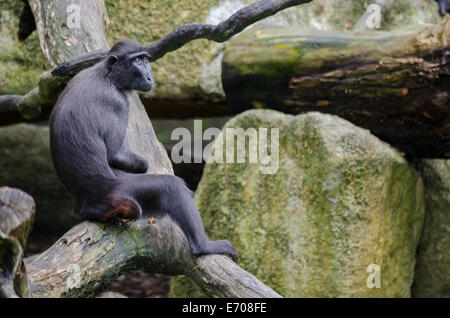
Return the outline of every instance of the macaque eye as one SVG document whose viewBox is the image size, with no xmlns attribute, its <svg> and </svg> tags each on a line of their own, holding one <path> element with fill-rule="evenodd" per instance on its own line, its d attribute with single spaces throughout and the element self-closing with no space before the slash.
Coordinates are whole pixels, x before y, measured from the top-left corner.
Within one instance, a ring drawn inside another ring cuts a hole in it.
<svg viewBox="0 0 450 318">
<path fill-rule="evenodd" d="M 145 57 L 143 58 L 145 62 L 149 62 L 149 61 L 148 57 Z"/>
<path fill-rule="evenodd" d="M 141 64 L 142 60 L 140 57 L 137 57 L 135 60 L 136 63 Z"/>
</svg>

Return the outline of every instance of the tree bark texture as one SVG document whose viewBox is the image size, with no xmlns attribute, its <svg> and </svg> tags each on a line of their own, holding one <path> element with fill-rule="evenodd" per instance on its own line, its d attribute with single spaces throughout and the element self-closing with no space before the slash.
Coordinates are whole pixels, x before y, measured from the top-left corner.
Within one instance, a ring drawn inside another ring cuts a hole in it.
<svg viewBox="0 0 450 318">
<path fill-rule="evenodd" d="M 92 297 L 99 293 L 114 279 L 129 270 L 138 269 L 151 273 L 161 273 L 169 275 L 183 274 L 189 276 L 211 296 L 216 297 L 281 297 L 253 276 L 242 269 L 227 257 L 220 255 L 209 255 L 192 258 L 184 235 L 180 228 L 166 216 L 154 218 L 137 220 L 121 225 L 90 222 L 84 222 L 73 228 L 46 251 L 27 264 L 31 295 L 33 297 Z"/>
</svg>

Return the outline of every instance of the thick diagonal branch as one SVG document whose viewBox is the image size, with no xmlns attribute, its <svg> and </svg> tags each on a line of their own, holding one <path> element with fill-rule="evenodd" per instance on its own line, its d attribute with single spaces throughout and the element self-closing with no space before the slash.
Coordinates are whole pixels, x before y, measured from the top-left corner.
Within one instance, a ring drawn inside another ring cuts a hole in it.
<svg viewBox="0 0 450 318">
<path fill-rule="evenodd" d="M 198 39 L 206 39 L 217 42 L 223 42 L 245 29 L 247 27 L 258 21 L 273 15 L 287 8 L 313 1 L 311 0 L 260 0 L 239 10 L 226 20 L 216 25 L 201 23 L 191 23 L 178 27 L 166 36 L 158 41 L 145 47 L 151 56 L 150 60 L 155 61 L 172 51 L 177 50 L 189 42 Z M 106 50 L 86 53 L 64 62 L 52 70 L 52 75 L 57 76 L 72 76 L 81 70 L 102 60 L 107 54 Z"/>
<path fill-rule="evenodd" d="M 212 297 L 279 297 L 281 296 L 223 255 L 210 255 L 192 258 L 184 235 L 180 228 L 166 216 L 150 222 L 143 219 L 119 226 L 111 224 L 98 223 L 86 221 L 73 228 L 60 239 L 49 249 L 27 264 L 31 297 L 86 297 L 96 295 L 114 279 L 123 273 L 135 267 L 150 273 L 161 273 L 169 275 L 183 274 L 190 277 Z"/>
</svg>

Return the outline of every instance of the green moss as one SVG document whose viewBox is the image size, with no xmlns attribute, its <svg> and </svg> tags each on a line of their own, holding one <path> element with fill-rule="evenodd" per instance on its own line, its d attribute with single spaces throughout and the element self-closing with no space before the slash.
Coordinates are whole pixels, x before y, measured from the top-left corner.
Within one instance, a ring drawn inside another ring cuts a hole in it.
<svg viewBox="0 0 450 318">
<path fill-rule="evenodd" d="M 263 51 L 259 50 L 256 52 L 250 48 L 251 49 L 245 50 L 244 54 L 240 56 L 238 67 L 243 75 L 250 74 L 257 74 L 274 78 L 283 77 L 286 73 L 290 73 L 298 62 L 300 49 L 295 48 L 291 45 L 278 45 L 274 46 L 269 46 Z"/>
<path fill-rule="evenodd" d="M 40 48 L 37 33 L 35 32 L 24 42 L 18 42 L 16 34 L 18 30 L 18 18 L 21 12 L 23 5 L 21 1 L 0 1 L 0 23 L 1 27 L 0 36 L 0 94 L 23 94 L 29 91 L 36 86 L 38 79 L 45 69 L 45 63 Z"/>
<path fill-rule="evenodd" d="M 224 128 L 239 127 L 243 128 L 276 127 L 280 128 L 279 153 L 279 169 L 275 174 L 265 175 L 260 173 L 258 164 L 217 163 L 207 164 L 195 198 L 209 236 L 214 239 L 230 238 L 239 253 L 239 265 L 254 275 L 283 296 L 292 297 L 408 297 L 414 265 L 414 251 L 417 244 L 423 217 L 423 193 L 419 177 L 400 155 L 366 131 L 334 116 L 312 113 L 296 116 L 283 115 L 274 111 L 254 110 L 245 112 L 230 120 Z M 383 289 L 367 289 L 367 267 L 370 263 L 382 266 Z M 171 288 L 171 295 L 190 297 L 199 296 L 186 279 L 181 281 L 176 278 Z"/>
</svg>

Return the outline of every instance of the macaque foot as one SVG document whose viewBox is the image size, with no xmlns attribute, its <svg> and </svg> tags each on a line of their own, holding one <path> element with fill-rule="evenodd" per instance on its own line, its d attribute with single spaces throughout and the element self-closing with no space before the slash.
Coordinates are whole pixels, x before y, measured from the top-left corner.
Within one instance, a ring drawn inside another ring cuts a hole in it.
<svg viewBox="0 0 450 318">
<path fill-rule="evenodd" d="M 217 254 L 226 254 L 230 255 L 235 262 L 238 260 L 238 256 L 236 251 L 231 243 L 227 240 L 220 240 L 216 241 L 208 241 L 205 245 L 204 247 L 196 248 L 198 247 L 191 246 L 191 251 L 193 255 Z"/>
</svg>

